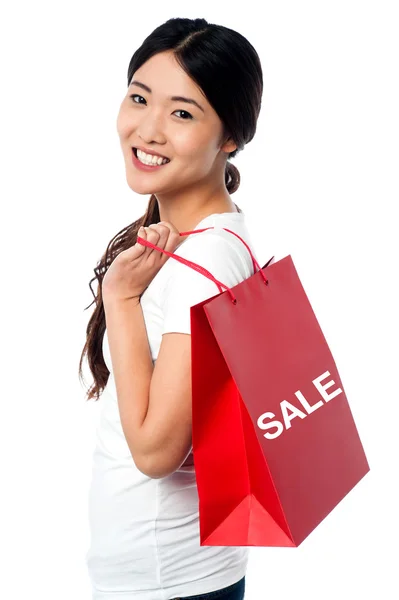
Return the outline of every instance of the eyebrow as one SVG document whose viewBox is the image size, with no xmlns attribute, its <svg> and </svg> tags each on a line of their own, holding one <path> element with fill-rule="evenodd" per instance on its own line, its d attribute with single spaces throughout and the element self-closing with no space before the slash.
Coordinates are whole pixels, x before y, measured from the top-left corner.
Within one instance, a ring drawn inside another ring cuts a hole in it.
<svg viewBox="0 0 399 600">
<path fill-rule="evenodd" d="M 202 112 L 205 112 L 201 105 L 199 104 L 193 99 L 181 96 L 173 96 L 169 98 L 172 101 L 183 102 L 194 105 L 199 108 Z M 135 85 L 143 89 L 149 93 L 152 93 L 152 90 L 146 85 L 136 80 L 135 80 L 130 83 L 130 86 Z"/>
</svg>

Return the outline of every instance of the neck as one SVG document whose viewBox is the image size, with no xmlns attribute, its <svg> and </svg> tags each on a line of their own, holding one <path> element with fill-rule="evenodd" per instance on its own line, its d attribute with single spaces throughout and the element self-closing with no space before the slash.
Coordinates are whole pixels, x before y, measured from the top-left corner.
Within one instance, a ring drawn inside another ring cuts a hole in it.
<svg viewBox="0 0 399 600">
<path fill-rule="evenodd" d="M 224 185 L 223 188 L 210 194 L 200 194 L 198 190 L 194 193 L 183 193 L 178 196 L 171 197 L 167 194 L 155 195 L 158 202 L 160 217 L 160 221 L 164 221 L 172 223 L 176 228 L 180 232 L 193 230 L 197 224 L 210 214 L 232 212 L 239 212 L 231 198 Z M 182 236 L 182 242 L 183 240 L 190 236 Z"/>
</svg>

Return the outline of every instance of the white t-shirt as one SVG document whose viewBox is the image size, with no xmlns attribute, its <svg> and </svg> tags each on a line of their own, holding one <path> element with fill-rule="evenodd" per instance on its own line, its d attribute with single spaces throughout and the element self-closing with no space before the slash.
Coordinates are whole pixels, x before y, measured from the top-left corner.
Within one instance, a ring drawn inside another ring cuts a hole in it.
<svg viewBox="0 0 399 600">
<path fill-rule="evenodd" d="M 96 431 L 96 445 L 93 457 L 92 479 L 89 494 L 89 521 L 91 540 L 86 559 L 93 592 L 92 600 L 167 600 L 178 597 L 202 594 L 226 587 L 240 580 L 246 573 L 249 547 L 219 546 L 200 546 L 198 496 L 194 466 L 186 466 L 163 478 L 153 479 L 143 474 L 135 465 L 122 430 L 106 331 L 103 341 L 104 358 L 110 373 L 109 380 L 99 400 L 102 404 Z M 157 358 L 163 334 L 169 332 L 181 332 L 190 334 L 190 307 L 220 292 L 217 285 L 199 272 L 169 257 L 143 294 L 141 303 L 154 365 Z M 222 229 L 226 227 L 234 231 L 244 239 L 257 259 L 245 223 L 245 214 L 241 213 L 218 213 L 207 216 L 193 229 L 216 228 L 188 236 L 173 252 L 206 268 L 215 278 L 229 287 L 233 287 L 254 273 L 252 260 L 246 247 L 235 235 Z"/>
</svg>

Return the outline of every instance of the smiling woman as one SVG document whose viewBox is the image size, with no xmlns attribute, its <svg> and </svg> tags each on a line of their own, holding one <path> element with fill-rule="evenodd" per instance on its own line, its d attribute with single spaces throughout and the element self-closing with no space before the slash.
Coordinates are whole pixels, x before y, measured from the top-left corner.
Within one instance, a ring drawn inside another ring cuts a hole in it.
<svg viewBox="0 0 399 600">
<path fill-rule="evenodd" d="M 245 215 L 230 198 L 240 185 L 239 171 L 229 162 L 255 135 L 263 88 L 262 71 L 258 55 L 248 40 L 236 31 L 198 19 L 175 18 L 158 26 L 135 52 L 128 66 L 127 91 L 120 105 L 116 125 L 125 166 L 127 184 L 134 193 L 151 195 L 146 213 L 114 236 L 94 270 L 98 288 L 78 369 L 82 378 L 82 361 L 86 355 L 94 381 L 86 398 L 103 401 L 98 425 L 89 498 L 91 542 L 86 558 L 93 589 L 93 600 L 112 599 L 122 591 L 124 600 L 164 600 L 195 595 L 200 600 L 217 591 L 227 600 L 243 599 L 249 548 L 200 546 L 198 498 L 192 442 L 191 343 L 190 308 L 217 293 L 215 283 L 177 260 L 140 243 L 140 238 L 202 266 L 230 288 L 254 274 L 251 256 L 244 244 L 223 228 L 236 232 L 255 253 L 245 221 Z M 189 231 L 207 229 L 190 237 Z"/>
</svg>

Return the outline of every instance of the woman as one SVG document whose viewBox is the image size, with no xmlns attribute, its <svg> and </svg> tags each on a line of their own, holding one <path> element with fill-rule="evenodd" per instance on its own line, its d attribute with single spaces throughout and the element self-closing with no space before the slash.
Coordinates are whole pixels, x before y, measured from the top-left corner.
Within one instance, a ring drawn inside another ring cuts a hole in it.
<svg viewBox="0 0 399 600">
<path fill-rule="evenodd" d="M 217 279 L 231 288 L 253 274 L 253 263 L 245 245 L 223 227 L 236 231 L 252 248 L 243 213 L 229 197 L 239 186 L 239 171 L 228 161 L 254 137 L 263 88 L 261 65 L 256 51 L 242 35 L 225 27 L 208 23 L 205 19 L 172 18 L 154 30 L 134 54 L 128 67 L 128 89 L 118 113 L 117 129 L 124 158 L 128 185 L 135 193 L 151 195 L 145 215 L 115 235 L 94 272 L 99 283 L 96 306 L 87 328 L 87 340 L 80 360 L 79 373 L 82 378 L 82 360 L 86 354 L 94 380 L 86 399 L 102 397 L 89 500 L 91 543 L 86 559 L 93 590 L 93 599 L 156 600 L 222 598 L 226 600 L 243 599 L 249 547 L 200 546 L 198 496 L 192 450 L 190 307 L 220 292 L 214 282 L 181 262 L 137 242 L 137 236 L 206 268 Z M 196 234 L 179 236 L 179 232 L 193 231 L 207 227 L 211 228 Z"/>
</svg>

